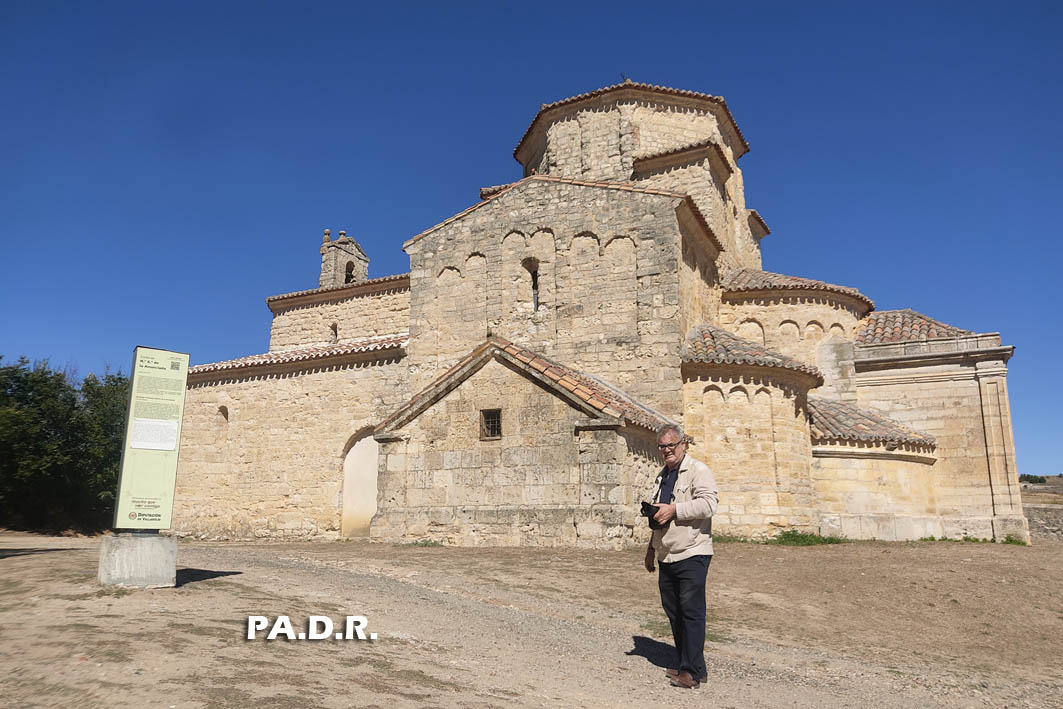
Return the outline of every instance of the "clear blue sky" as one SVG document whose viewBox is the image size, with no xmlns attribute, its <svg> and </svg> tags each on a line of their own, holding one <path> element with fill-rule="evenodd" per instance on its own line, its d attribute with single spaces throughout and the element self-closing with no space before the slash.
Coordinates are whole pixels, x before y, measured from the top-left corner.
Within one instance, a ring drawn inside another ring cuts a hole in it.
<svg viewBox="0 0 1063 709">
<path fill-rule="evenodd" d="M 8 362 L 21 354 L 86 373 L 127 368 L 136 343 L 187 351 L 195 364 L 263 352 L 268 346 L 267 295 L 317 287 L 321 229 L 347 229 L 369 252 L 372 277 L 408 270 L 402 241 L 476 202 L 478 188 L 519 178 L 512 150 L 541 103 L 630 79 L 723 95 L 752 147 L 743 160 L 748 205 L 759 210 L 774 231 L 764 242 L 764 268 L 858 287 L 883 309 L 911 307 L 961 328 L 998 332 L 1016 348 L 1009 377 L 1020 472 L 1063 473 L 1055 443 L 1063 428 L 1063 385 L 1056 360 L 1063 346 L 1059 294 L 1063 88 L 1063 5 L 1047 2 L 792 3 L 396 3 L 74 3 L 0 2 L 0 352 Z"/>
</svg>

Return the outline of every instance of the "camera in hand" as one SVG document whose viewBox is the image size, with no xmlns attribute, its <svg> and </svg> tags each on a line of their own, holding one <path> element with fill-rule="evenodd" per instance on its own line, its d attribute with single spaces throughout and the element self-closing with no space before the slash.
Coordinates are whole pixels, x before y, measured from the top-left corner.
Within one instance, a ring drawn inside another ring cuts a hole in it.
<svg viewBox="0 0 1063 709">
<path fill-rule="evenodd" d="M 654 517 L 658 509 L 657 505 L 642 500 L 641 507 L 641 514 L 648 518 L 649 527 L 652 529 L 664 529 L 668 524 L 662 524 L 657 522 Z"/>
</svg>

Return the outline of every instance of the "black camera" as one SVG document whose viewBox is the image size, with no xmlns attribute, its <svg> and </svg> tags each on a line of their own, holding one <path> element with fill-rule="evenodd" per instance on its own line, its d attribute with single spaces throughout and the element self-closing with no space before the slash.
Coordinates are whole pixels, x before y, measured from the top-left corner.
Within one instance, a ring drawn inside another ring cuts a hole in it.
<svg viewBox="0 0 1063 709">
<path fill-rule="evenodd" d="M 660 524 L 653 518 L 658 509 L 657 505 L 642 500 L 641 505 L 641 514 L 648 518 L 649 527 L 652 529 L 664 529 L 668 524 Z"/>
</svg>

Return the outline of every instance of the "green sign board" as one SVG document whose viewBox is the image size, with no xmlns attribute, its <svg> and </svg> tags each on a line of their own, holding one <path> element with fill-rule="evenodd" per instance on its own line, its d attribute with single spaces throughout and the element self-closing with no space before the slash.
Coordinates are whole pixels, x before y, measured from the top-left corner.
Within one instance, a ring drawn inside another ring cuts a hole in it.
<svg viewBox="0 0 1063 709">
<path fill-rule="evenodd" d="M 188 354 L 137 346 L 134 352 L 130 398 L 120 472 L 114 525 L 115 529 L 169 529 L 171 521 L 189 358 Z"/>
</svg>

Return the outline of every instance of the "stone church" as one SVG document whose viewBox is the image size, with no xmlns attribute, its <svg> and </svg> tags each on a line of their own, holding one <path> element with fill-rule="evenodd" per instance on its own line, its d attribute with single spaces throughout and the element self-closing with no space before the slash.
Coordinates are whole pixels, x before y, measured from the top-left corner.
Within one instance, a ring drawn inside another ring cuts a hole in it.
<svg viewBox="0 0 1063 709">
<path fill-rule="evenodd" d="M 880 311 L 856 288 L 761 270 L 761 246 L 770 232 L 762 216 L 747 206 L 739 160 L 750 149 L 725 101 L 713 95 L 628 82 L 543 105 L 515 147 L 523 178 L 483 189 L 472 206 L 404 242 L 410 273 L 368 279 L 368 256 L 351 236 L 324 231 L 319 287 L 265 299 L 273 315 L 269 352 L 190 368 L 173 531 L 211 538 L 355 537 L 389 540 L 433 539 L 456 545 L 561 545 L 613 549 L 645 541 L 649 531 L 638 513 L 659 468 L 654 432 L 667 422 L 680 423 L 692 440 L 690 452 L 714 469 L 721 493 L 715 531 L 760 539 L 791 528 L 863 539 L 906 540 L 930 536 L 1029 539 L 1019 494 L 1006 376 L 1012 349 L 996 334 L 965 330 L 912 310 Z"/>
</svg>

